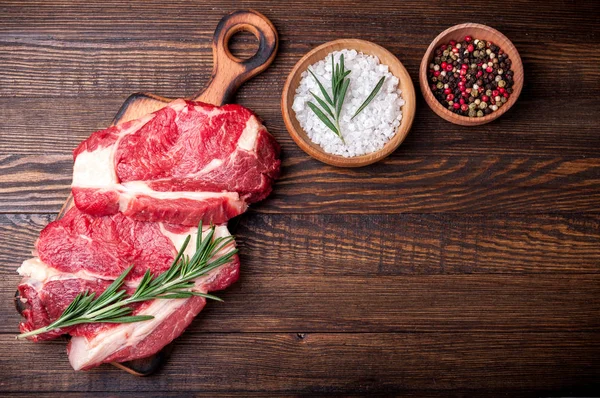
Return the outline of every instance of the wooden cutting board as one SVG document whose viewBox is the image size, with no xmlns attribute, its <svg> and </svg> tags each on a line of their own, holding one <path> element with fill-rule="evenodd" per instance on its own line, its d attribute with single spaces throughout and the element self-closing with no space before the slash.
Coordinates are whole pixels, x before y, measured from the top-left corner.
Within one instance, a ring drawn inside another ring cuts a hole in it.
<svg viewBox="0 0 600 398">
<path fill-rule="evenodd" d="M 217 105 L 223 105 L 231 101 L 237 89 L 246 81 L 265 70 L 272 62 L 276 55 L 278 47 L 278 36 L 275 27 L 265 16 L 253 10 L 239 10 L 223 17 L 217 26 L 213 39 L 213 69 L 212 76 L 205 89 L 189 99 Z M 167 105 L 172 99 L 149 93 L 134 93 L 126 100 L 113 119 L 112 125 L 116 125 L 142 116 L 160 109 Z M 123 363 L 111 363 L 115 366 L 135 375 L 146 376 L 157 370 L 169 355 L 172 348 L 172 342 L 158 353 L 150 357 Z M 259 43 L 257 53 L 248 59 L 242 60 L 234 56 L 230 51 L 228 45 L 230 39 L 236 32 L 245 31 L 252 33 L 257 39 Z M 57 215 L 58 220 L 74 205 L 71 194 Z M 19 312 L 24 308 L 19 308 L 20 301 L 16 299 L 17 307 Z"/>
</svg>

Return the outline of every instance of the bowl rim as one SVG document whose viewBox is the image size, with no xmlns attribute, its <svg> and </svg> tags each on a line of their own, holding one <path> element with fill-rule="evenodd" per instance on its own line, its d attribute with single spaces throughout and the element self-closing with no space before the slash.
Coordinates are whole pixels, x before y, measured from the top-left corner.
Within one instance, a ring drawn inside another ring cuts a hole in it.
<svg viewBox="0 0 600 398">
<path fill-rule="evenodd" d="M 412 126 L 414 119 L 416 106 L 414 85 L 405 67 L 395 55 L 385 48 L 375 43 L 360 39 L 349 38 L 345 39 L 338 39 L 321 44 L 308 52 L 294 65 L 285 82 L 281 100 L 281 107 L 284 121 L 289 134 L 297 145 L 306 153 L 312 157 L 324 163 L 338 167 L 362 167 L 380 161 L 395 151 L 405 139 Z M 385 53 L 396 63 L 395 68 L 399 68 L 401 77 L 390 71 L 398 79 L 403 99 L 407 97 L 413 98 L 412 103 L 406 102 L 402 107 L 402 118 L 395 134 L 380 150 L 355 157 L 345 157 L 325 152 L 320 146 L 312 141 L 300 125 L 301 132 L 298 132 L 292 122 L 293 119 L 299 125 L 292 107 L 296 87 L 291 87 L 292 81 L 296 75 L 303 73 L 310 65 L 309 60 L 315 53 L 341 44 L 348 49 L 352 49 L 370 55 L 375 55 L 383 63 L 377 52 Z M 356 47 L 372 47 L 376 51 L 372 52 Z M 287 99 L 292 94 L 292 100 Z"/>
<path fill-rule="evenodd" d="M 490 114 L 482 117 L 472 117 L 460 115 L 450 111 L 441 104 L 433 94 L 429 85 L 427 77 L 427 68 L 434 51 L 443 37 L 448 34 L 460 29 L 465 29 L 474 28 L 487 30 L 493 35 L 500 37 L 507 43 L 509 48 L 517 57 L 511 57 L 513 65 L 518 64 L 523 71 L 523 64 L 519 52 L 510 39 L 496 29 L 487 25 L 476 23 L 462 23 L 450 27 L 441 32 L 433 39 L 425 52 L 420 65 L 419 74 L 419 81 L 422 94 L 430 108 L 439 116 L 452 123 L 469 126 L 486 124 L 498 118 L 508 111 L 512 107 L 519 97 L 522 91 L 523 85 L 523 74 L 518 82 L 514 86 L 514 90 L 509 104 Z M 506 52 L 506 46 L 502 49 Z"/>
</svg>

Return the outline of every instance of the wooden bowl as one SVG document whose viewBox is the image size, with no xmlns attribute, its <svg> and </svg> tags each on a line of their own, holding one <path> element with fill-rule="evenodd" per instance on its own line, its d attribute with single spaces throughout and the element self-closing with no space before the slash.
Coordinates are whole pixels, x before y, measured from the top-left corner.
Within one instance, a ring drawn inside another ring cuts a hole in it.
<svg viewBox="0 0 600 398">
<path fill-rule="evenodd" d="M 469 126 L 481 125 L 492 121 L 504 114 L 511 108 L 518 98 L 522 90 L 524 73 L 521 59 L 517 50 L 513 44 L 508 38 L 498 31 L 486 25 L 471 23 L 466 23 L 453 26 L 440 33 L 432 42 L 428 48 L 422 60 L 420 67 L 419 79 L 421 90 L 426 101 L 432 110 L 438 115 L 446 120 L 458 125 Z M 514 73 L 514 77 L 513 92 L 506 103 L 496 111 L 488 115 L 481 117 L 471 117 L 459 115 L 450 111 L 441 104 L 434 96 L 429 85 L 427 76 L 428 66 L 432 61 L 434 57 L 434 52 L 437 47 L 447 43 L 451 40 L 462 40 L 466 35 L 470 35 L 475 39 L 490 41 L 497 45 L 507 54 L 512 62 L 511 69 Z"/>
<path fill-rule="evenodd" d="M 400 61 L 391 53 L 383 47 L 367 41 L 355 39 L 340 39 L 320 45 L 305 55 L 294 67 L 288 77 L 283 90 L 281 102 L 282 113 L 288 132 L 299 147 L 312 157 L 327 164 L 339 167 L 359 167 L 374 163 L 388 156 L 400 145 L 407 135 L 413 123 L 415 112 L 416 102 L 414 86 L 407 71 Z M 343 49 L 352 49 L 365 54 L 376 56 L 382 64 L 388 65 L 390 72 L 399 79 L 399 88 L 405 103 L 402 107 L 402 119 L 395 135 L 378 151 L 359 156 L 347 158 L 337 155 L 326 153 L 319 145 L 312 142 L 300 125 L 292 108 L 295 93 L 301 79 L 301 75 L 311 65 L 323 59 L 330 53 Z"/>
</svg>

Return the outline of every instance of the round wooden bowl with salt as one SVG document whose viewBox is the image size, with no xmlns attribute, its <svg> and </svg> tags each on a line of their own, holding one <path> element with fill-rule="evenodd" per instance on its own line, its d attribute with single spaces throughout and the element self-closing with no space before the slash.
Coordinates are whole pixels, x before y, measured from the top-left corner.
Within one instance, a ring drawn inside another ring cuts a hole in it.
<svg viewBox="0 0 600 398">
<path fill-rule="evenodd" d="M 301 149 L 314 158 L 329 165 L 340 167 L 359 167 L 368 165 L 383 159 L 396 150 L 406 137 L 412 125 L 414 119 L 416 106 L 415 90 L 408 72 L 399 60 L 390 52 L 384 48 L 371 42 L 357 39 L 339 39 L 318 46 L 301 58 L 291 71 L 284 85 L 281 102 L 282 113 L 286 127 L 291 137 Z M 329 53 L 345 49 L 353 49 L 364 54 L 376 56 L 382 64 L 387 65 L 390 71 L 399 81 L 398 87 L 401 91 L 401 96 L 406 103 L 401 107 L 402 115 L 401 122 L 394 136 L 378 151 L 354 157 L 345 157 L 328 153 L 310 139 L 299 123 L 292 108 L 296 91 L 301 79 L 301 75 L 310 66 L 326 57 Z"/>
</svg>

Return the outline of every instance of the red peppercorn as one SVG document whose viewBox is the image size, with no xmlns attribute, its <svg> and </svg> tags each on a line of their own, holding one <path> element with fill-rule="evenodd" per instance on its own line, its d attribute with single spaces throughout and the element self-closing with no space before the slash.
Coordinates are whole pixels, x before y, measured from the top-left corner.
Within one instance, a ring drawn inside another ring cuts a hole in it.
<svg viewBox="0 0 600 398">
<path fill-rule="evenodd" d="M 481 101 L 486 102 L 490 101 L 489 100 L 489 97 L 487 95 L 483 95 L 482 97 L 481 95 Z"/>
<path fill-rule="evenodd" d="M 463 76 L 467 74 L 467 70 L 465 69 L 461 69 L 460 71 L 460 75 Z"/>
<path fill-rule="evenodd" d="M 459 49 L 455 47 L 453 47 L 452 50 L 453 53 L 458 53 L 459 51 Z"/>
<path fill-rule="evenodd" d="M 466 112 L 469 109 L 467 104 L 463 104 L 460 106 L 461 110 Z"/>
<path fill-rule="evenodd" d="M 434 84 L 432 84 L 431 87 L 432 91 L 435 91 L 437 88 L 438 87 Z"/>
<path fill-rule="evenodd" d="M 455 46 L 456 45 L 456 41 L 454 40 L 452 40 L 448 43 L 452 46 Z"/>
<path fill-rule="evenodd" d="M 488 73 L 492 73 L 493 72 L 493 68 L 490 66 L 489 65 L 486 69 L 487 74 Z"/>
<path fill-rule="evenodd" d="M 442 51 L 446 49 L 447 47 L 447 45 L 443 44 L 445 45 L 441 45 L 441 47 L 440 47 Z"/>
<path fill-rule="evenodd" d="M 441 63 L 441 67 L 442 69 L 446 69 L 447 65 L 447 61 L 446 63 L 445 61 Z"/>
<path fill-rule="evenodd" d="M 446 69 L 446 71 L 450 72 L 451 70 L 452 72 L 453 66 L 452 64 L 451 64 L 447 64 Z"/>
<path fill-rule="evenodd" d="M 447 95 L 446 98 L 447 101 L 450 101 L 454 99 L 454 95 L 451 93 Z"/>
<path fill-rule="evenodd" d="M 444 94 L 446 94 L 446 95 L 451 93 L 453 91 L 449 88 L 447 88 L 444 90 Z"/>
<path fill-rule="evenodd" d="M 438 70 L 439 71 L 434 71 L 434 76 L 438 77 L 438 75 L 439 77 L 441 72 Z"/>
<path fill-rule="evenodd" d="M 465 104 L 465 102 L 464 98 L 461 98 L 460 97 L 459 102 L 461 105 L 464 104 Z"/>
<path fill-rule="evenodd" d="M 461 105 L 458 103 L 454 103 L 453 105 L 454 109 L 459 109 Z"/>
<path fill-rule="evenodd" d="M 490 104 L 495 105 L 496 103 L 496 102 L 493 98 L 491 99 L 490 100 Z"/>
<path fill-rule="evenodd" d="M 493 90 L 492 93 L 493 97 L 495 97 L 499 95 L 500 94 L 499 90 Z"/>
<path fill-rule="evenodd" d="M 469 97 L 470 94 L 465 90 L 462 90 L 464 91 L 460 94 L 464 97 Z"/>
<path fill-rule="evenodd" d="M 472 37 L 470 35 L 466 35 L 468 36 L 465 36 L 464 40 L 467 42 L 471 42 L 472 41 Z"/>
<path fill-rule="evenodd" d="M 503 94 L 504 92 L 505 94 L 505 88 L 501 87 L 498 89 L 499 92 Z"/>
<path fill-rule="evenodd" d="M 469 52 L 473 52 L 474 50 L 474 46 L 471 44 L 470 43 L 467 47 L 467 51 Z"/>
<path fill-rule="evenodd" d="M 465 92 L 470 94 L 472 92 L 472 88 L 466 88 Z"/>
<path fill-rule="evenodd" d="M 505 98 L 509 98 L 510 96 L 511 95 L 507 92 L 504 92 L 503 95 Z"/>
</svg>

